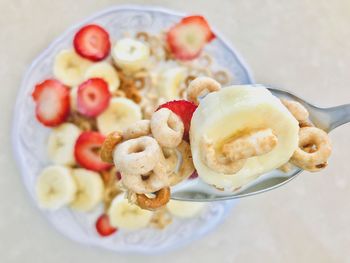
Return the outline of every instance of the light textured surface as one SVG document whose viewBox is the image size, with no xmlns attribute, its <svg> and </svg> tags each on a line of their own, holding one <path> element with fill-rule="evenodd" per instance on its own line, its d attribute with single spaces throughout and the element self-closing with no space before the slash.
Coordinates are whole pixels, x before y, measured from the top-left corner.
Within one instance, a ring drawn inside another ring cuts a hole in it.
<svg viewBox="0 0 350 263">
<path fill-rule="evenodd" d="M 350 131 L 349 124 L 331 133 L 335 150 L 327 170 L 318 175 L 304 174 L 282 188 L 266 194 L 241 200 L 231 216 L 213 233 L 184 249 L 154 257 L 122 255 L 82 246 L 67 240 L 52 229 L 29 201 L 13 159 L 10 141 L 10 132 L 13 104 L 24 71 L 37 54 L 70 25 L 97 11 L 123 1 L 62 1 L 1 0 L 0 5 L 2 12 L 0 19 L 0 41 L 1 45 L 0 78 L 2 82 L 0 93 L 0 118 L 2 122 L 0 129 L 0 166 L 2 170 L 0 178 L 0 215 L 0 262 L 7 262 L 110 262 L 184 262 L 315 262 L 350 262 L 349 252 L 350 242 L 350 211 L 349 207 L 350 181 L 348 168 L 350 143 L 347 136 Z M 350 2 L 346 0 L 322 1 L 318 0 L 268 1 L 255 0 L 239 1 L 147 1 L 147 4 L 156 4 L 179 10 L 204 14 L 238 49 L 251 67 L 257 81 L 288 89 L 320 105 L 328 106 L 349 102 L 350 64 Z M 134 4 L 138 1 L 127 1 Z"/>
</svg>

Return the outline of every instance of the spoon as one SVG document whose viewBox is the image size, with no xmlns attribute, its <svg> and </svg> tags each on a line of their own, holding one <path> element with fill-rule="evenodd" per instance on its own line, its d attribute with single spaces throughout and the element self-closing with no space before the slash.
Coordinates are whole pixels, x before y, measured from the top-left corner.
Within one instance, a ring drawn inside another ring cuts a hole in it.
<svg viewBox="0 0 350 263">
<path fill-rule="evenodd" d="M 304 170 L 294 166 L 291 172 L 285 173 L 277 169 L 262 175 L 260 177 L 235 191 L 221 191 L 205 183 L 199 178 L 186 181 L 186 183 L 175 186 L 172 189 L 172 194 L 171 198 L 176 200 L 191 201 L 203 201 L 203 202 L 224 200 L 240 198 L 254 195 L 269 191 L 281 186 L 289 182 Z M 329 132 L 341 125 L 350 122 L 350 104 L 342 105 L 329 108 L 321 108 L 311 104 L 291 93 L 284 90 L 272 88 L 268 88 L 275 96 L 296 101 L 300 103 L 309 111 L 310 119 L 315 126 L 327 132 Z M 260 85 L 252 85 L 256 87 Z"/>
</svg>

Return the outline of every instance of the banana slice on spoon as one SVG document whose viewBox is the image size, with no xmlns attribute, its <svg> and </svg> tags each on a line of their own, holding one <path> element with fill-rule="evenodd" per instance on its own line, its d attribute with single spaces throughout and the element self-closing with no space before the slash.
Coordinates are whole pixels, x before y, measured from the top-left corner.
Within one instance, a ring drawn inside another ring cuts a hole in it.
<svg viewBox="0 0 350 263">
<path fill-rule="evenodd" d="M 263 87 L 245 86 L 231 86 L 209 94 L 200 102 L 198 109 L 194 113 L 191 124 L 191 146 L 194 164 L 200 177 L 207 183 L 214 186 L 228 190 L 232 190 L 242 186 L 255 179 L 260 175 L 279 167 L 289 160 L 298 146 L 298 135 L 299 127 L 298 123 L 291 113 L 286 109 L 278 98 L 272 95 L 270 91 Z M 262 129 L 271 129 L 278 141 L 276 146 L 269 152 L 259 156 L 248 158 L 240 170 L 231 174 L 222 173 L 209 167 L 203 157 L 204 150 L 202 147 L 204 138 L 209 139 L 213 144 L 217 151 L 223 148 L 224 144 L 234 138 L 238 138 L 247 132 L 256 131 Z"/>
</svg>

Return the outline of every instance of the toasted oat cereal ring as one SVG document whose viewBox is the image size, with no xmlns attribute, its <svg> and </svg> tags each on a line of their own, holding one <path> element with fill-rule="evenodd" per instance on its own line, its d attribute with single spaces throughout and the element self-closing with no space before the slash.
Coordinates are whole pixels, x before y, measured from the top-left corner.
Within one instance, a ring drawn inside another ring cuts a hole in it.
<svg viewBox="0 0 350 263">
<path fill-rule="evenodd" d="M 228 72 L 223 70 L 220 70 L 216 72 L 213 75 L 214 79 L 218 81 L 221 85 L 225 85 L 229 83 L 230 79 L 229 74 Z"/>
<path fill-rule="evenodd" d="M 135 88 L 139 90 L 144 88 L 145 84 L 146 81 L 144 77 L 139 77 L 141 78 L 136 78 L 135 81 Z"/>
<path fill-rule="evenodd" d="M 213 61 L 212 57 L 208 54 L 205 54 L 201 55 L 198 59 L 198 64 L 202 67 L 209 67 L 211 66 Z"/>
<path fill-rule="evenodd" d="M 131 99 L 132 100 L 136 103 L 139 104 L 141 102 L 142 98 L 140 94 L 136 88 L 132 90 L 127 94 L 127 98 Z"/>
<path fill-rule="evenodd" d="M 290 172 L 293 168 L 292 164 L 289 162 L 286 163 L 281 166 L 276 169 L 278 169 L 284 173 L 286 173 Z"/>
<path fill-rule="evenodd" d="M 294 153 L 290 161 L 295 165 L 305 170 L 313 172 L 319 171 L 327 166 L 327 162 L 332 150 L 331 143 L 328 134 L 322 130 L 318 128 L 314 127 L 305 127 L 300 129 L 299 134 L 299 147 Z"/>
<path fill-rule="evenodd" d="M 300 103 L 296 101 L 281 99 L 281 101 L 289 111 L 295 118 L 298 122 L 303 123 L 308 123 L 309 113 L 305 107 Z"/>
<path fill-rule="evenodd" d="M 181 143 L 184 131 L 184 125 L 181 119 L 174 113 L 170 110 L 166 108 L 162 108 L 153 114 L 151 120 L 151 130 L 154 137 L 160 145 L 160 146 L 165 147 L 172 148 L 176 147 Z"/>
<path fill-rule="evenodd" d="M 278 140 L 277 136 L 274 134 L 272 129 L 268 128 L 267 129 L 263 129 L 250 132 L 244 135 L 227 142 L 223 145 L 222 150 L 223 154 L 232 160 L 236 160 L 247 159 L 251 157 L 258 156 L 268 153 L 276 147 Z"/>
<path fill-rule="evenodd" d="M 188 75 L 185 80 L 184 82 L 186 86 L 189 86 L 190 82 L 194 80 L 196 77 L 197 76 L 192 75 Z"/>
<path fill-rule="evenodd" d="M 123 174 L 134 174 L 136 175 L 145 174 L 153 170 L 156 165 L 159 161 L 161 156 L 161 149 L 159 145 L 155 139 L 149 136 L 143 136 L 137 138 L 128 140 L 121 143 L 117 146 L 114 152 L 114 162 L 118 170 Z"/>
<path fill-rule="evenodd" d="M 215 171 L 220 172 L 226 174 L 233 174 L 237 172 L 242 169 L 246 161 L 246 159 L 236 160 L 234 161 L 227 157 L 223 155 L 218 154 L 214 146 L 212 141 L 208 140 L 209 139 L 204 136 L 203 136 L 201 145 L 202 149 L 201 159 L 205 163 L 207 167 Z"/>
<path fill-rule="evenodd" d="M 179 160 L 176 148 L 162 148 L 163 155 L 164 157 L 164 161 L 163 159 L 166 169 L 166 173 L 170 175 L 171 174 L 176 170 Z"/>
<path fill-rule="evenodd" d="M 309 121 L 299 121 L 299 126 L 300 128 L 309 127 L 314 127 L 314 125 Z"/>
<path fill-rule="evenodd" d="M 196 67 L 190 67 L 189 72 L 190 75 L 193 75 L 197 77 L 201 76 L 212 77 L 212 72 L 207 68 L 200 67 L 202 68 Z"/>
<path fill-rule="evenodd" d="M 116 183 L 114 183 L 106 186 L 103 194 L 103 198 L 104 210 L 107 211 L 110 206 L 111 203 L 115 196 L 116 196 L 121 192 L 120 188 L 119 190 Z"/>
<path fill-rule="evenodd" d="M 190 146 L 186 141 L 182 141 L 180 145 L 175 149 L 171 149 L 170 154 L 167 155 L 166 151 L 164 155 L 167 166 L 170 170 L 169 177 L 169 183 L 171 187 L 190 177 L 195 170 L 192 159 L 192 154 Z M 179 159 L 178 155 L 180 157 L 180 161 Z M 164 154 L 164 149 L 163 152 Z"/>
<path fill-rule="evenodd" d="M 93 130 L 97 128 L 96 121 L 96 119 L 87 117 L 80 114 L 76 112 L 72 112 L 69 117 L 68 120 L 68 122 L 70 122 L 74 124 L 79 127 L 82 131 L 89 131 Z"/>
<path fill-rule="evenodd" d="M 220 83 L 213 79 L 208 77 L 197 77 L 197 78 L 190 82 L 190 83 L 187 90 L 187 96 L 189 101 L 191 101 L 197 105 L 199 104 L 199 102 L 198 98 L 212 92 L 218 91 L 221 87 Z"/>
<path fill-rule="evenodd" d="M 146 32 L 138 32 L 136 35 L 136 39 L 147 42 L 149 39 L 149 34 Z"/>
<path fill-rule="evenodd" d="M 156 192 L 155 191 L 155 196 L 154 198 L 150 198 L 148 197 L 144 194 L 137 194 L 137 205 L 141 207 L 142 209 L 153 210 L 160 208 L 166 205 L 170 199 L 170 189 L 169 187 L 165 187 Z"/>
<path fill-rule="evenodd" d="M 122 135 L 118 132 L 111 132 L 106 138 L 101 148 L 100 155 L 101 158 L 103 162 L 113 163 L 113 153 L 117 145 L 123 140 Z"/>
<path fill-rule="evenodd" d="M 166 172 L 166 168 L 163 163 L 159 162 L 154 168 L 154 169 L 147 173 L 143 174 L 122 174 L 122 182 L 125 187 L 129 190 L 133 192 L 141 194 L 144 193 L 150 193 L 155 192 L 161 189 L 161 188 L 169 186 L 168 176 Z"/>
<path fill-rule="evenodd" d="M 151 132 L 150 125 L 150 121 L 148 120 L 139 120 L 130 125 L 122 132 L 124 141 L 125 140 L 134 139 L 139 137 L 149 135 Z"/>
</svg>

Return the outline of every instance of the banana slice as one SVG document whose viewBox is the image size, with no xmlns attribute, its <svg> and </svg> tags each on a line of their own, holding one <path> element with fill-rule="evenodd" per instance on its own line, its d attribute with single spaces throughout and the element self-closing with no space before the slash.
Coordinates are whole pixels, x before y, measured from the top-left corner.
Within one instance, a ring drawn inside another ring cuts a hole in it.
<svg viewBox="0 0 350 263">
<path fill-rule="evenodd" d="M 166 70 L 160 74 L 159 79 L 157 86 L 157 89 L 160 96 L 167 100 L 172 100 L 179 99 L 180 91 L 180 85 L 185 79 L 186 75 L 186 71 L 187 71 L 185 67 L 175 67 Z"/>
<path fill-rule="evenodd" d="M 129 38 L 124 38 L 116 42 L 112 50 L 112 56 L 116 64 L 125 71 L 129 73 L 135 72 L 145 67 L 149 58 L 150 54 L 150 50 L 148 46 L 142 42 Z"/>
<path fill-rule="evenodd" d="M 81 131 L 76 125 L 69 123 L 65 123 L 53 129 L 49 136 L 48 143 L 48 155 L 51 160 L 56 164 L 67 165 L 75 165 L 74 149 L 75 143 L 81 132 Z"/>
<path fill-rule="evenodd" d="M 205 207 L 207 203 L 199 202 L 190 202 L 184 201 L 170 200 L 167 205 L 167 208 L 170 213 L 177 217 L 182 218 L 189 218 L 194 217 L 200 213 Z"/>
<path fill-rule="evenodd" d="M 97 125 L 100 132 L 106 135 L 112 132 L 118 131 L 122 131 L 131 124 L 139 120 L 141 120 L 142 116 L 141 110 L 139 106 L 131 100 L 126 98 L 113 98 L 110 103 L 107 109 L 101 114 L 97 118 Z"/>
<path fill-rule="evenodd" d="M 71 207 L 76 210 L 85 212 L 90 211 L 93 209 L 102 201 L 104 189 L 103 181 L 98 173 L 81 168 L 73 169 L 72 175 L 76 182 L 77 186 L 77 193 L 75 199 L 70 204 Z"/>
<path fill-rule="evenodd" d="M 120 229 L 135 230 L 146 227 L 149 223 L 152 217 L 153 212 L 146 210 L 142 209 L 136 205 L 132 204 L 126 199 L 125 199 L 123 194 L 116 196 L 112 202 L 108 212 L 109 217 L 111 225 Z"/>
<path fill-rule="evenodd" d="M 116 70 L 112 65 L 106 62 L 99 62 L 101 63 L 96 63 L 90 66 L 85 73 L 85 79 L 94 78 L 101 78 L 107 82 L 109 89 L 110 92 L 113 93 L 119 88 L 120 84 L 120 80 Z"/>
<path fill-rule="evenodd" d="M 206 182 L 220 188 L 224 188 L 232 190 L 245 184 L 255 179 L 260 175 L 270 171 L 280 166 L 288 161 L 298 146 L 298 132 L 299 128 L 298 123 L 282 103 L 265 88 L 262 86 L 231 86 L 214 93 L 207 95 L 200 103 L 192 118 L 190 134 L 191 140 L 191 146 L 194 164 L 200 177 Z M 270 128 L 278 139 L 277 145 L 270 152 L 259 156 L 248 158 L 241 170 L 234 174 L 223 174 L 208 168 L 202 160 L 201 155 L 201 143 L 204 135 L 211 140 L 216 147 L 220 148 L 224 141 L 246 130 L 262 129 L 260 128 Z"/>
<path fill-rule="evenodd" d="M 81 57 L 76 53 L 72 50 L 63 50 L 56 55 L 54 62 L 53 71 L 56 78 L 66 85 L 71 86 L 75 86 L 80 84 L 84 79 L 84 75 L 86 70 L 91 64 L 91 62 Z"/>
<path fill-rule="evenodd" d="M 77 86 L 70 88 L 70 104 L 71 110 L 76 111 L 77 109 L 77 102 L 78 90 L 78 86 Z"/>
<path fill-rule="evenodd" d="M 41 172 L 37 179 L 36 186 L 36 194 L 38 202 L 40 207 L 45 209 L 54 210 L 58 209 L 70 203 L 74 199 L 77 188 L 74 180 L 69 169 L 63 166 L 55 165 L 46 168 Z"/>
</svg>

